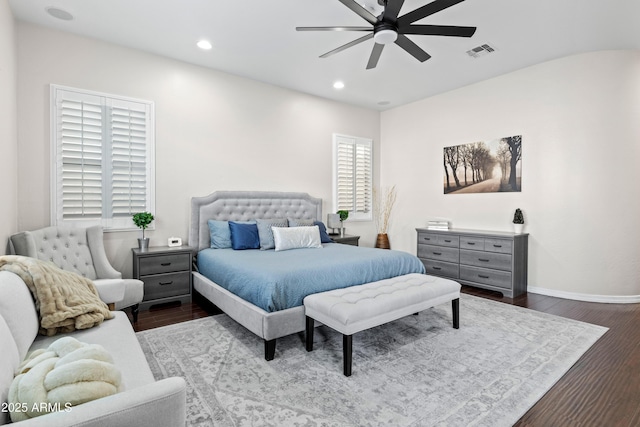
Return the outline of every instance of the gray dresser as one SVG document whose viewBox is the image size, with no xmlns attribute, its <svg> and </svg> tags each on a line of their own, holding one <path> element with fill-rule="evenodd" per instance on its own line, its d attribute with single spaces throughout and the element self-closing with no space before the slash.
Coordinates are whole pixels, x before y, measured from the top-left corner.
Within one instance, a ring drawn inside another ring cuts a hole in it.
<svg viewBox="0 0 640 427">
<path fill-rule="evenodd" d="M 528 234 L 520 234 L 474 230 L 430 230 L 417 228 L 417 254 L 425 266 L 427 274 L 454 279 L 462 284 L 501 292 L 504 296 L 512 298 L 527 292 Z"/>
</svg>

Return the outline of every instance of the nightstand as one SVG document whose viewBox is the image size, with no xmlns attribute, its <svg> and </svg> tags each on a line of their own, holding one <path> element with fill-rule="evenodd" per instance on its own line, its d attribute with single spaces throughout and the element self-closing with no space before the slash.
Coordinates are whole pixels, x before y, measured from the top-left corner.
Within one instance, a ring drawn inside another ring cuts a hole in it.
<svg viewBox="0 0 640 427">
<path fill-rule="evenodd" d="M 355 246 L 359 246 L 359 240 L 360 236 L 348 235 L 345 234 L 344 237 L 339 237 L 341 236 L 337 234 L 335 235 L 329 235 L 330 238 L 336 243 L 346 244 Z"/>
<path fill-rule="evenodd" d="M 139 309 L 147 309 L 153 305 L 175 301 L 183 303 L 191 302 L 192 276 L 192 259 L 193 249 L 187 246 L 173 247 L 151 247 L 143 251 L 137 248 L 132 248 L 133 256 L 133 278 L 144 281 L 144 297 Z"/>
</svg>

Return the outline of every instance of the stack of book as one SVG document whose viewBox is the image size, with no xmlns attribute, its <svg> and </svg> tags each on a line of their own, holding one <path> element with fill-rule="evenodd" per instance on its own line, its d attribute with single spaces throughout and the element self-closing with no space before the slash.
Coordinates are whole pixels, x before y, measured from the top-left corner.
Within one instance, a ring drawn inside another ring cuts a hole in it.
<svg viewBox="0 0 640 427">
<path fill-rule="evenodd" d="M 430 220 L 427 225 L 427 229 L 432 230 L 447 230 L 450 228 L 449 225 L 449 221 L 439 220 Z"/>
</svg>

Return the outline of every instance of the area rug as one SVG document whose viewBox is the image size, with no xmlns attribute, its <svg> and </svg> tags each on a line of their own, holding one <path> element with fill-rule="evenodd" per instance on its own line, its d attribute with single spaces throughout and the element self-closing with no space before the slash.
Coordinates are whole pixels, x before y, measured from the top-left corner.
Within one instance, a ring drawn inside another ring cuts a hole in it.
<svg viewBox="0 0 640 427">
<path fill-rule="evenodd" d="M 324 326 L 316 328 L 313 352 L 306 352 L 303 333 L 278 339 L 275 360 L 265 362 L 263 341 L 225 315 L 220 315 L 141 332 L 137 335 L 156 379 L 174 376 L 184 377 L 187 383 L 187 425 L 192 426 L 478 426 L 509 426 L 516 422 L 580 357 L 608 329 L 601 327 L 463 294 L 460 304 L 460 330 L 452 329 L 451 304 L 445 304 L 376 328 L 356 334 L 353 338 L 353 376 L 345 377 L 342 372 L 342 336 Z"/>
</svg>

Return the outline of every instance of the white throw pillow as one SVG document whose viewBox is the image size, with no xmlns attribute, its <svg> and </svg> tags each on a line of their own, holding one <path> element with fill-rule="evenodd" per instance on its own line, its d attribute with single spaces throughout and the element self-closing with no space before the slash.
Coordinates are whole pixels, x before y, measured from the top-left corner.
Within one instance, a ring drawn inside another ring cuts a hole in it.
<svg viewBox="0 0 640 427">
<path fill-rule="evenodd" d="M 300 227 L 272 227 L 275 245 L 275 251 L 280 251 L 301 248 L 322 248 L 319 229 L 319 226 L 302 226 Z"/>
</svg>

